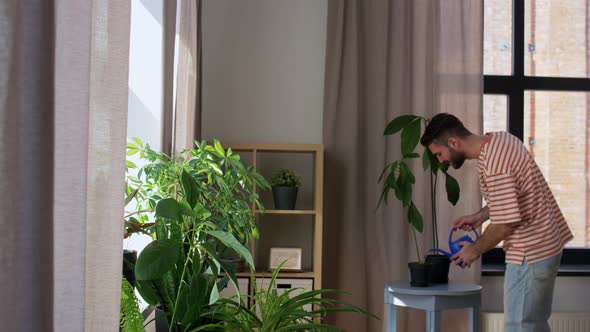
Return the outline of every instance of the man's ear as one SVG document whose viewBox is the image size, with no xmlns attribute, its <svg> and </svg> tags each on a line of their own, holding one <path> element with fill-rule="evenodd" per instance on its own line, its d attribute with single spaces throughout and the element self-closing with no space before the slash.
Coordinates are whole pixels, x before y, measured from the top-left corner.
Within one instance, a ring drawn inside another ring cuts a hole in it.
<svg viewBox="0 0 590 332">
<path fill-rule="evenodd" d="M 447 143 L 448 147 L 452 148 L 457 151 L 460 145 L 460 144 L 459 140 L 455 137 L 449 137 Z"/>
</svg>

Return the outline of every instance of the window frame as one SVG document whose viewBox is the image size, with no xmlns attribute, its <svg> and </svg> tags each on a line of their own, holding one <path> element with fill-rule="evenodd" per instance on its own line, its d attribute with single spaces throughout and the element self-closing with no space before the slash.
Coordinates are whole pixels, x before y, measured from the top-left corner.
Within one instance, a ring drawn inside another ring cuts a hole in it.
<svg viewBox="0 0 590 332">
<path fill-rule="evenodd" d="M 590 92 L 590 78 L 547 77 L 539 76 L 525 76 L 524 68 L 526 52 L 525 45 L 525 0 L 512 0 L 513 9 L 512 20 L 512 75 L 484 75 L 484 94 L 491 94 L 506 95 L 508 100 L 507 121 L 508 131 L 517 137 L 522 141 L 524 133 L 524 97 L 525 91 L 547 91 Z M 564 250 L 560 275 L 590 275 L 590 248 L 570 248 Z M 482 275 L 503 275 L 505 254 L 501 248 L 495 248 L 482 256 Z"/>
</svg>

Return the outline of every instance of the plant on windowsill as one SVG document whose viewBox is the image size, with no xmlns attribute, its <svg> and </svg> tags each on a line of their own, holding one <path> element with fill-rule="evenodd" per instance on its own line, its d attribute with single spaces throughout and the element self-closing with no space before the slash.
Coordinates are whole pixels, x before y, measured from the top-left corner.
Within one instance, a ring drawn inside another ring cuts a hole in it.
<svg viewBox="0 0 590 332">
<path fill-rule="evenodd" d="M 413 159 L 420 158 L 420 155 L 416 151 L 422 132 L 422 124 L 426 125 L 430 119 L 414 115 L 401 115 L 390 121 L 383 132 L 387 136 L 401 132 L 401 159 L 393 161 L 385 167 L 379 179 L 380 183 L 384 178 L 383 189 L 379 204 L 383 201 L 387 204 L 388 194 L 392 189 L 397 199 L 401 202 L 403 207 L 407 209 L 407 221 L 412 226 L 418 261 L 409 263 L 412 278 L 419 278 L 412 283 L 417 286 L 427 286 L 429 282 L 434 283 L 448 283 L 449 260 L 446 256 L 436 255 L 428 255 L 424 264 L 421 258 L 416 232 L 423 233 L 423 217 L 412 198 L 413 187 L 415 183 L 415 177 L 408 163 Z M 458 182 L 448 173 L 449 163 L 439 163 L 437 158 L 425 147 L 421 158 L 424 171 L 428 171 L 430 178 L 431 209 L 433 236 L 432 240 L 433 248 L 438 248 L 438 233 L 436 209 L 436 194 L 439 172 L 445 175 L 445 185 L 448 201 L 454 205 L 459 201 L 460 191 Z"/>
<path fill-rule="evenodd" d="M 206 314 L 218 305 L 219 292 L 230 281 L 238 290 L 235 272 L 220 259 L 220 254 L 228 248 L 246 260 L 252 269 L 254 265 L 251 254 L 247 247 L 250 240 L 258 236 L 258 227 L 251 207 L 254 203 L 260 210 L 264 210 L 254 189 L 255 185 L 265 189 L 271 189 L 267 181 L 250 166 L 245 166 L 231 149 L 225 150 L 217 140 L 211 145 L 195 142 L 196 147 L 182 152 L 184 157 L 173 157 L 151 150 L 149 146 L 138 143 L 127 147 L 138 151 L 147 164 L 141 168 L 138 177 L 155 200 L 155 224 L 153 228 L 153 240 L 139 255 L 135 269 L 138 289 L 143 299 L 151 305 L 159 306 L 170 331 L 196 330 L 201 326 L 214 323 Z M 223 271 L 225 276 L 218 281 Z"/>
<path fill-rule="evenodd" d="M 293 210 L 295 207 L 298 189 L 301 184 L 300 176 L 292 170 L 281 168 L 273 173 L 271 181 L 273 195 L 275 207 L 275 209 L 284 210 Z"/>
</svg>

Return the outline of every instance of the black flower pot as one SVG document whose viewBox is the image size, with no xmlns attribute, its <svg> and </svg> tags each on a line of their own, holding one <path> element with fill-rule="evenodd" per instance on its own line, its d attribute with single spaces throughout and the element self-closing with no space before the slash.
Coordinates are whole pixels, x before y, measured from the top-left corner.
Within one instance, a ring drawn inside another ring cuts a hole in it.
<svg viewBox="0 0 590 332">
<path fill-rule="evenodd" d="M 135 274 L 134 270 L 137 259 L 137 251 L 133 250 L 123 250 L 123 275 L 127 280 L 131 286 L 135 288 L 136 282 Z"/>
<path fill-rule="evenodd" d="M 291 210 L 295 209 L 295 205 L 297 196 L 298 188 L 296 187 L 288 187 L 276 186 L 272 187 L 275 209 L 282 210 Z"/>
<path fill-rule="evenodd" d="M 411 279 L 410 280 L 410 285 L 414 287 L 426 287 L 430 284 L 428 283 L 429 279 L 429 273 L 431 268 L 431 264 L 425 263 L 412 262 L 408 264 L 409 266 Z"/>
<path fill-rule="evenodd" d="M 435 284 L 448 284 L 448 277 L 450 264 L 450 260 L 447 256 L 441 255 L 428 255 L 424 261 L 431 264 L 431 268 L 429 274 L 429 282 Z"/>
</svg>

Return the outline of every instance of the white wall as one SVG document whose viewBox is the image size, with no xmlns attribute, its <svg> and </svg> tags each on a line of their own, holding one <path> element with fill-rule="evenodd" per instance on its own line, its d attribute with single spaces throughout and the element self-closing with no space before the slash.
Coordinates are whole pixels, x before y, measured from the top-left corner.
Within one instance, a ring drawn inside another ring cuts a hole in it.
<svg viewBox="0 0 590 332">
<path fill-rule="evenodd" d="M 284 143 L 322 143 L 322 126 L 325 47 L 327 16 L 327 0 L 250 0 L 246 1 L 224 0 L 203 0 L 203 139 L 219 138 L 224 141 L 238 141 Z"/>
<path fill-rule="evenodd" d="M 562 276 L 557 278 L 553 302 L 553 312 L 590 312 L 590 298 L 587 297 L 590 292 L 590 279 L 587 277 Z M 482 311 L 489 312 L 503 312 L 503 288 L 504 276 L 484 276 L 482 279 L 483 292 L 482 290 Z"/>
</svg>

